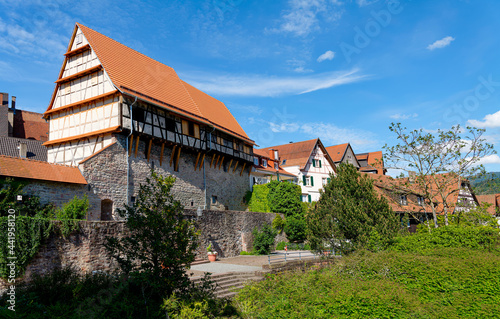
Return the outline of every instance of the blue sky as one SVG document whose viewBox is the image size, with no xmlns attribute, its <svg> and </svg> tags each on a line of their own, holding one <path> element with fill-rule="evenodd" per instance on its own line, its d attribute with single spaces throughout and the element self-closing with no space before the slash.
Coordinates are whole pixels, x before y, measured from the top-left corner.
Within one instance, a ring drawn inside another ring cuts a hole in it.
<svg viewBox="0 0 500 319">
<path fill-rule="evenodd" d="M 174 68 L 181 78 L 224 102 L 248 134 L 260 147 L 264 147 L 320 137 L 326 146 L 350 142 L 356 152 L 377 151 L 386 143 L 394 144 L 394 138 L 388 128 L 391 122 L 402 122 L 408 129 L 420 128 L 432 132 L 438 129 L 448 129 L 454 124 L 471 125 L 487 129 L 486 138 L 500 151 L 500 66 L 499 59 L 500 1 L 456 1 L 315 0 L 261 1 L 239 0 L 173 1 L 113 1 L 105 0 L 73 1 L 18 1 L 0 0 L 0 91 L 17 96 L 17 106 L 22 109 L 43 112 L 47 107 L 75 22 L 81 23 Z M 484 161 L 488 170 L 500 172 L 500 157 L 494 155 Z"/>
</svg>

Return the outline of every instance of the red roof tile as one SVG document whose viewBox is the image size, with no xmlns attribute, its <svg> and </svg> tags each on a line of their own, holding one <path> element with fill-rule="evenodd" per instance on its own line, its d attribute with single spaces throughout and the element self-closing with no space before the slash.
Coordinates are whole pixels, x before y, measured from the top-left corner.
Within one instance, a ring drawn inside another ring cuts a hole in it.
<svg viewBox="0 0 500 319">
<path fill-rule="evenodd" d="M 49 162 L 38 161 L 12 157 L 0 156 L 0 175 L 3 176 L 39 180 L 81 184 L 88 184 L 78 168 L 64 165 L 48 163 Z"/>
<path fill-rule="evenodd" d="M 285 167 L 294 166 L 299 166 L 300 168 L 304 168 L 318 140 L 319 139 L 313 139 L 311 140 L 274 146 L 261 149 L 262 152 L 268 153 L 270 149 L 278 150 L 281 161 L 286 160 L 286 163 L 281 166 Z"/>
<path fill-rule="evenodd" d="M 17 109 L 13 118 L 13 137 L 31 139 L 42 141 L 48 141 L 49 124 L 42 118 L 43 114 L 32 112 L 20 110 Z"/>
<path fill-rule="evenodd" d="M 76 27 L 80 28 L 114 85 L 125 93 L 138 97 L 148 102 L 156 104 L 182 115 L 189 117 L 206 124 L 212 124 L 229 133 L 245 140 L 250 143 L 255 144 L 248 137 L 244 131 L 223 103 L 182 81 L 178 76 L 174 69 L 126 46 L 87 27 L 77 23 Z"/>
<path fill-rule="evenodd" d="M 340 162 L 343 158 L 348 147 L 349 143 L 343 143 L 345 144 L 336 145 L 328 147 L 326 147 L 326 149 L 328 152 L 333 161 L 336 163 Z"/>
<path fill-rule="evenodd" d="M 488 203 L 492 206 L 488 207 L 487 212 L 491 214 L 492 215 L 496 215 L 496 209 L 499 207 L 500 203 L 500 194 L 491 194 L 487 195 L 476 195 L 477 198 L 480 204 L 484 203 Z"/>
</svg>

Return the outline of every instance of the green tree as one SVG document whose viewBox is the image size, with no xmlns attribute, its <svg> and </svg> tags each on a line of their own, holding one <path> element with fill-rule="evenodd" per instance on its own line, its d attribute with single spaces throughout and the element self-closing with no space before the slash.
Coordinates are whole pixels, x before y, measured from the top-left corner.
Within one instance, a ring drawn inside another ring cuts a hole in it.
<svg viewBox="0 0 500 319">
<path fill-rule="evenodd" d="M 269 193 L 268 198 L 271 212 L 284 214 L 286 217 L 291 216 L 301 215 L 302 210 L 301 197 L 301 187 L 297 185 L 288 182 L 272 181 L 266 185 L 269 189 Z"/>
<path fill-rule="evenodd" d="M 254 185 L 253 190 L 250 194 L 248 204 L 249 211 L 256 212 L 271 212 L 270 210 L 268 197 L 269 193 L 269 188 L 265 185 Z"/>
<path fill-rule="evenodd" d="M 125 209 L 118 209 L 119 216 L 126 219 L 126 225 L 129 231 L 128 235 L 121 238 L 108 237 L 105 246 L 112 257 L 116 259 L 122 271 L 133 280 L 141 283 L 145 303 L 151 300 L 159 302 L 162 297 L 169 296 L 175 291 L 176 293 L 184 291 L 189 288 L 190 283 L 186 270 L 186 265 L 190 265 L 195 259 L 194 252 L 197 246 L 197 233 L 192 222 L 183 216 L 183 206 L 172 197 L 171 190 L 176 179 L 170 176 L 164 177 L 152 171 L 145 184 L 140 186 L 136 202 L 131 206 L 125 206 Z"/>
<path fill-rule="evenodd" d="M 344 253 L 348 253 L 367 244 L 371 239 L 371 245 L 374 246 L 373 238 L 379 238 L 383 246 L 397 233 L 399 228 L 397 218 L 384 197 L 379 197 L 374 190 L 372 181 L 367 175 L 358 173 L 354 166 L 342 163 L 337 168 L 337 176 L 331 175 L 330 181 L 321 192 L 319 200 L 312 211 L 307 214 L 308 238 L 313 249 L 318 250 L 333 248 Z"/>
<path fill-rule="evenodd" d="M 481 158 L 495 153 L 491 144 L 487 143 L 482 136 L 486 130 L 472 127 L 463 128 L 458 125 L 453 127 L 448 131 L 438 130 L 436 134 L 427 133 L 420 129 L 408 132 L 407 127 L 402 127 L 400 123 L 392 123 L 389 129 L 395 134 L 399 143 L 394 146 L 384 145 L 384 162 L 387 168 L 402 170 L 408 174 L 415 174 L 412 182 L 412 189 L 417 189 L 431 208 L 435 227 L 438 227 L 437 214 L 444 214 L 444 224 L 449 225 L 448 214 L 453 212 L 455 203 L 450 203 L 450 198 L 459 191 L 463 180 L 471 177 L 486 174 L 483 165 L 477 165 Z M 401 188 L 400 179 L 395 179 L 396 187 Z M 437 211 L 438 207 L 442 211 Z"/>
<path fill-rule="evenodd" d="M 273 246 L 275 238 L 278 232 L 274 229 L 270 225 L 266 223 L 265 225 L 264 223 L 260 229 L 260 231 L 256 226 L 252 232 L 253 238 L 253 246 L 254 252 L 260 255 L 265 254 L 269 254 L 272 246 Z"/>
</svg>

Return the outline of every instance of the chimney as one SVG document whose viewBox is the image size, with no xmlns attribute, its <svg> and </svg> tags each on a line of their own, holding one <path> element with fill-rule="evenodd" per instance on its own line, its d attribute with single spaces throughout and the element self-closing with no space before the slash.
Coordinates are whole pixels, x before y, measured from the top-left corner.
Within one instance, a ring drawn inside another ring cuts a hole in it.
<svg viewBox="0 0 500 319">
<path fill-rule="evenodd" d="M 409 177 L 409 181 L 410 183 L 414 183 L 416 178 L 416 172 L 414 171 L 409 171 L 408 173 Z"/>
<path fill-rule="evenodd" d="M 269 157 L 271 160 L 275 160 L 274 155 L 274 150 L 272 149 L 270 150 L 269 151 Z"/>
<path fill-rule="evenodd" d="M 9 115 L 8 100 L 8 93 L 0 93 L 0 136 L 3 137 L 9 136 L 9 123 L 8 119 Z"/>
<path fill-rule="evenodd" d="M 27 158 L 27 144 L 23 142 L 20 142 L 19 147 L 18 145 L 19 153 L 19 157 L 23 158 Z"/>
<path fill-rule="evenodd" d="M 15 115 L 16 103 L 16 96 L 12 96 L 11 101 L 11 107 L 13 110 Z"/>
</svg>

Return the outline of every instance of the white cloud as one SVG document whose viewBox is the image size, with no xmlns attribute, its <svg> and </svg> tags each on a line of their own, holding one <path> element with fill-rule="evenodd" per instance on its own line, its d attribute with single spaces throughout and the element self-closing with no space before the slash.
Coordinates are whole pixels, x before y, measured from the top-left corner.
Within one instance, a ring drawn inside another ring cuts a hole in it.
<svg viewBox="0 0 500 319">
<path fill-rule="evenodd" d="M 475 120 L 468 120 L 468 124 L 480 128 L 493 128 L 500 127 L 500 111 L 497 112 L 492 114 L 490 114 L 486 115 L 483 119 L 483 121 Z"/>
<path fill-rule="evenodd" d="M 336 20 L 341 17 L 342 13 L 337 7 L 342 4 L 338 1 L 318 0 L 290 0 L 289 3 L 290 9 L 282 14 L 280 26 L 272 31 L 276 32 L 291 33 L 296 36 L 305 36 L 312 32 L 312 31 L 320 29 L 318 16 L 320 13 L 324 13 L 327 20 Z"/>
<path fill-rule="evenodd" d="M 409 114 L 404 114 L 398 113 L 396 114 L 390 115 L 390 118 L 398 120 L 405 120 L 414 118 L 418 117 L 418 115 L 417 113 Z"/>
<path fill-rule="evenodd" d="M 488 164 L 500 164 L 500 157 L 496 154 L 493 154 L 486 156 L 482 158 L 481 159 L 478 163 L 478 165 L 481 164 L 485 165 Z"/>
<path fill-rule="evenodd" d="M 427 46 L 427 49 L 430 50 L 438 49 L 443 48 L 447 46 L 453 41 L 456 39 L 450 36 L 447 36 L 442 39 L 438 40 L 431 44 Z"/>
<path fill-rule="evenodd" d="M 313 70 L 305 68 L 306 62 L 307 61 L 296 59 L 292 59 L 287 61 L 287 63 L 293 68 L 293 72 L 300 73 L 309 73 L 313 72 Z"/>
<path fill-rule="evenodd" d="M 356 4 L 357 3 L 359 7 L 362 7 L 370 5 L 379 1 L 380 0 L 356 0 Z"/>
<path fill-rule="evenodd" d="M 270 130 L 275 133 L 293 133 L 298 132 L 309 137 L 314 138 L 319 137 L 326 146 L 334 145 L 349 142 L 356 148 L 356 147 L 364 149 L 368 147 L 373 148 L 373 146 L 379 144 L 375 138 L 373 133 L 358 129 L 342 128 L 333 124 L 320 122 L 302 123 L 295 122 L 283 123 L 278 123 L 268 122 Z"/>
<path fill-rule="evenodd" d="M 318 63 L 319 62 L 322 62 L 326 60 L 332 60 L 335 56 L 335 52 L 328 50 L 317 58 Z"/>
<path fill-rule="evenodd" d="M 194 86 L 210 94 L 232 96 L 268 96 L 289 95 L 302 94 L 333 87 L 361 81 L 367 77 L 367 75 L 359 74 L 359 70 L 355 69 L 349 71 L 329 72 L 318 74 L 289 77 L 274 77 L 259 75 L 242 76 L 232 75 L 197 74 L 180 74 L 183 79 Z"/>
</svg>

